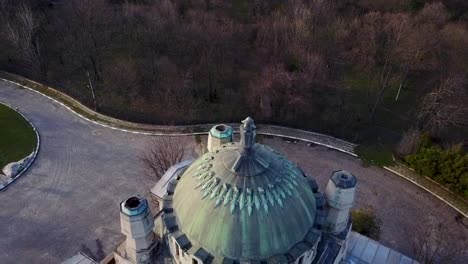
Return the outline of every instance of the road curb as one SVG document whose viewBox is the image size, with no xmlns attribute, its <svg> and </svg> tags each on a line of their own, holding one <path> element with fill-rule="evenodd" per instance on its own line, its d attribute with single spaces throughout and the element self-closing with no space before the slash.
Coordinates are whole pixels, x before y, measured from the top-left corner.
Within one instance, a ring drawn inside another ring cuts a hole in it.
<svg viewBox="0 0 468 264">
<path fill-rule="evenodd" d="M 468 214 L 459 209 L 451 203 L 449 202 L 445 199 L 437 194 L 433 192 L 429 189 L 413 180 L 406 176 L 386 166 L 383 166 L 384 169 L 408 181 L 423 189 L 431 194 L 448 205 L 459 213 L 463 215 L 464 217 L 468 218 Z"/>
<path fill-rule="evenodd" d="M 15 108 L 5 103 L 1 102 L 0 103 L 10 108 L 19 114 L 30 124 L 34 131 L 37 139 L 36 146 L 35 150 L 33 152 L 33 156 L 28 162 L 21 172 L 20 172 L 12 178 L 11 178 L 6 182 L 2 184 L 0 184 L 0 191 L 4 190 L 7 187 L 25 173 L 34 162 L 38 154 L 40 147 L 40 137 L 38 131 L 31 121 L 28 118 Z"/>
<path fill-rule="evenodd" d="M 0 78 L 2 80 L 29 90 L 41 95 L 55 102 L 64 107 L 80 118 L 96 125 L 115 130 L 128 133 L 151 136 L 184 136 L 203 135 L 207 135 L 208 132 L 172 133 L 156 132 L 150 132 L 136 131 L 128 129 L 119 128 L 90 119 L 77 112 L 73 109 L 60 101 L 54 98 L 34 89 L 11 80 Z M 323 146 L 355 157 L 359 157 L 355 153 L 342 148 L 314 140 L 282 134 L 257 131 L 257 135 L 262 135 L 286 138 L 307 142 Z M 453 208 L 464 216 L 468 218 L 468 215 L 444 199 L 427 188 L 414 181 L 395 171 L 390 168 L 383 166 L 384 169 L 397 175 L 425 190 Z M 356 146 L 355 144 L 326 135 L 304 130 L 296 130 L 298 131 L 307 133 L 318 136 L 321 136 L 333 139 L 337 141 Z M 290 129 L 290 128 L 279 126 L 269 126 L 272 127 L 276 127 L 284 129 Z M 38 85 L 42 85 L 42 84 L 26 79 L 27 80 Z M 37 134 L 37 131 L 33 125 L 33 127 Z M 184 126 L 185 129 L 190 126 Z M 201 125 L 193 125 L 195 127 Z M 233 132 L 238 134 L 238 131 Z M 11 181 L 14 181 L 17 177 L 16 178 Z M 39 143 L 39 136 L 38 141 Z"/>
<path fill-rule="evenodd" d="M 54 98 L 34 89 L 16 82 L 6 79 L 0 78 L 2 80 L 29 90 L 41 95 L 59 104 L 67 109 L 77 116 L 87 121 L 100 126 L 119 131 L 128 133 L 151 136 L 184 136 L 203 135 L 207 135 L 209 132 L 201 132 L 179 133 L 148 132 L 138 131 L 127 129 L 120 128 L 99 122 L 91 119 L 77 112 L 73 109 L 62 102 Z M 359 157 L 354 153 L 349 151 L 342 148 L 314 140 L 282 134 L 263 132 L 260 131 L 256 134 L 262 135 L 273 136 L 293 139 L 311 143 L 327 147 L 355 157 Z M 318 136 L 328 137 L 341 142 L 352 145 L 356 146 L 355 144 L 327 135 L 309 131 L 303 130 L 297 130 L 299 131 L 312 134 Z M 272 127 L 276 127 L 284 129 L 288 129 L 290 128 L 279 126 L 270 126 Z M 36 82 L 30 81 L 39 85 L 41 85 Z M 194 125 L 195 127 L 200 125 Z M 184 128 L 188 128 L 185 125 Z"/>
<path fill-rule="evenodd" d="M 284 135 L 272 133 L 264 132 L 259 132 L 256 134 L 261 135 L 288 138 L 306 142 L 311 143 L 318 145 L 320 145 L 328 148 L 333 149 L 346 154 L 356 157 L 358 157 L 358 155 L 352 152 L 327 144 L 316 141 L 311 140 L 303 138 L 291 136 Z"/>
</svg>

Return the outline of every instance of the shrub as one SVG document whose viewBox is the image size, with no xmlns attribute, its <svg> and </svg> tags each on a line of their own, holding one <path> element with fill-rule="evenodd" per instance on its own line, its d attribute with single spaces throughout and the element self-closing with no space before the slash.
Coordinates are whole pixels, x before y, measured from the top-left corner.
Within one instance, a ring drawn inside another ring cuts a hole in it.
<svg viewBox="0 0 468 264">
<path fill-rule="evenodd" d="M 431 178 L 465 197 L 468 197 L 468 155 L 464 153 L 464 152 L 460 145 L 455 146 L 445 150 L 436 145 L 432 144 L 427 136 L 423 136 L 416 154 L 406 156 L 405 161 L 420 174 Z"/>
<path fill-rule="evenodd" d="M 352 230 L 366 236 L 376 240 L 379 239 L 381 222 L 378 220 L 372 207 L 365 207 L 367 208 L 356 209 L 351 212 L 351 215 L 353 222 Z"/>
</svg>

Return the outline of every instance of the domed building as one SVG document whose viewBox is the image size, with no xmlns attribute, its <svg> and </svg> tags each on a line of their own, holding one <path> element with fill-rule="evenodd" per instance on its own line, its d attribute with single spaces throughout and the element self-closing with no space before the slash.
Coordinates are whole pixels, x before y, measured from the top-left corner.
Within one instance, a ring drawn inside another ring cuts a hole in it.
<svg viewBox="0 0 468 264">
<path fill-rule="evenodd" d="M 268 146 L 256 143 L 256 128 L 253 120 L 249 117 L 243 121 L 240 127 L 240 142 L 233 142 L 233 129 L 226 125 L 219 125 L 212 128 L 208 136 L 208 151 L 198 159 L 183 162 L 172 167 L 151 190 L 158 205 L 155 220 L 151 221 L 151 214 L 145 199 L 140 197 L 132 197 L 122 202 L 121 207 L 122 230 L 127 237 L 126 244 L 116 251 L 116 263 L 123 263 L 182 263 L 195 264 L 220 263 L 340 263 L 344 258 L 351 227 L 349 210 L 353 203 L 357 179 L 351 174 L 344 171 L 333 172 L 324 194 L 318 193 L 318 187 L 314 179 L 305 175 L 302 170 L 280 153 Z"/>
</svg>

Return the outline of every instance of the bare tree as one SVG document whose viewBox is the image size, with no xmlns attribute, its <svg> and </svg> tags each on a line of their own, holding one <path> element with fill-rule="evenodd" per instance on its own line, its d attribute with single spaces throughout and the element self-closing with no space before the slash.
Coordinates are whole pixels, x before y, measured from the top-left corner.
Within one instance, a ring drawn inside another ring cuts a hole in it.
<svg viewBox="0 0 468 264">
<path fill-rule="evenodd" d="M 451 126 L 462 126 L 468 124 L 468 115 L 466 105 L 466 86 L 467 82 L 463 75 L 452 75 L 440 82 L 433 91 L 428 93 L 423 99 L 418 115 L 418 128 L 422 131 L 427 131 L 435 133 L 441 132 Z"/>
<path fill-rule="evenodd" d="M 421 132 L 416 129 L 410 129 L 403 134 L 403 136 L 396 149 L 396 154 L 400 156 L 400 157 L 404 157 L 408 155 L 413 154 L 416 152 L 420 141 L 421 133 Z"/>
<path fill-rule="evenodd" d="M 150 175 L 156 179 L 160 179 L 165 172 L 173 165 L 181 161 L 184 156 L 185 150 L 185 140 L 179 137 L 160 137 L 153 140 L 146 151 L 141 158 L 145 171 Z"/>
<path fill-rule="evenodd" d="M 249 85 L 249 91 L 250 95 L 247 100 L 252 108 L 257 108 L 263 116 L 270 118 L 274 115 L 291 119 L 297 118 L 299 114 L 305 111 L 312 111 L 312 92 L 314 87 L 322 87 L 327 80 L 327 69 L 323 58 L 318 54 L 312 53 L 299 48 L 294 51 L 294 56 L 301 59 L 299 68 L 292 70 L 287 66 L 279 63 L 275 64 L 270 64 L 263 67 L 260 73 Z"/>
<path fill-rule="evenodd" d="M 287 72 L 282 65 L 278 64 L 270 65 L 264 67 L 258 77 L 250 83 L 251 96 L 247 98 L 253 109 L 258 108 L 263 116 L 270 117 L 273 115 L 273 108 L 279 108 L 279 103 L 284 99 L 281 92 L 290 90 L 292 86 L 292 78 L 291 73 Z"/>
<path fill-rule="evenodd" d="M 110 44 L 110 36 L 116 30 L 115 25 L 111 23 L 116 21 L 111 4 L 104 0 L 71 0 L 65 2 L 61 8 L 64 15 L 57 21 L 57 30 L 59 35 L 63 34 L 63 42 L 64 56 L 62 60 L 72 65 L 79 67 L 83 77 L 88 82 L 92 92 L 93 98 L 96 102 L 95 107 L 100 105 L 100 97 L 105 81 L 105 67 L 104 62 L 105 52 Z"/>
<path fill-rule="evenodd" d="M 393 57 L 396 63 L 398 75 L 399 87 L 395 97 L 395 101 L 399 100 L 400 93 L 411 72 L 433 71 L 439 68 L 438 52 L 440 52 L 440 40 L 438 31 L 442 20 L 443 23 L 448 15 L 442 3 L 434 3 L 426 5 L 424 9 L 415 17 L 411 18 L 412 22 L 408 24 L 404 34 L 400 41 L 399 45 L 395 47 Z"/>
<path fill-rule="evenodd" d="M 286 10 L 276 11 L 270 16 L 268 16 L 258 22 L 256 26 L 258 30 L 257 45 L 258 46 L 270 52 L 268 55 L 273 55 L 280 57 L 285 56 L 290 47 L 304 46 L 312 40 L 311 27 L 313 21 L 312 10 L 300 1 L 292 1 L 286 5 Z"/>
<path fill-rule="evenodd" d="M 369 115 L 369 120 L 372 124 L 375 120 L 376 112 L 381 103 L 384 94 L 387 90 L 399 77 L 397 66 L 400 64 L 398 54 L 402 49 L 401 45 L 404 39 L 411 33 L 412 21 L 409 15 L 404 13 L 388 14 L 384 14 L 377 12 L 370 12 L 357 21 L 354 26 L 357 36 L 351 37 L 356 41 L 348 55 L 364 70 L 367 76 L 367 85 L 366 89 L 367 97 L 367 104 Z"/>
<path fill-rule="evenodd" d="M 422 224 L 413 239 L 411 245 L 415 260 L 425 264 L 442 263 L 460 263 L 459 258 L 465 254 L 466 254 L 467 246 L 466 238 L 461 235 L 449 231 L 442 223 L 438 223 L 432 219 L 422 227 Z"/>
<path fill-rule="evenodd" d="M 14 47 L 18 49 L 21 58 L 26 64 L 30 66 L 34 75 L 39 76 L 42 69 L 40 57 L 40 50 L 39 41 L 36 34 L 38 23 L 34 16 L 30 6 L 24 2 L 16 8 L 13 19 L 7 22 L 6 29 L 6 37 Z"/>
</svg>

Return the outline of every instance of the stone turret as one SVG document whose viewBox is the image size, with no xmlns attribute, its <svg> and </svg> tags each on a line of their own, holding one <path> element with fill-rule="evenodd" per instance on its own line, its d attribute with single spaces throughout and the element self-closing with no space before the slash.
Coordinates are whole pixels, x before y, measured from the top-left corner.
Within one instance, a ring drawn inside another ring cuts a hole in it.
<svg viewBox="0 0 468 264">
<path fill-rule="evenodd" d="M 210 153 L 214 149 L 226 143 L 232 142 L 233 140 L 233 128 L 227 125 L 221 124 L 219 125 L 213 126 L 209 132 L 207 148 Z"/>
<path fill-rule="evenodd" d="M 344 230 L 347 226 L 349 218 L 349 209 L 353 206 L 357 181 L 356 177 L 347 171 L 340 170 L 333 172 L 326 187 L 325 194 L 329 211 L 325 222 L 325 226 L 330 233 L 339 233 Z"/>
<path fill-rule="evenodd" d="M 135 264 L 141 264 L 152 263 L 151 260 L 154 250 L 157 244 L 153 230 L 154 226 L 154 220 L 145 198 L 138 196 L 132 196 L 121 202 L 120 207 L 121 231 L 126 237 L 125 247 L 119 256 L 116 256 L 116 263 Z"/>
</svg>

